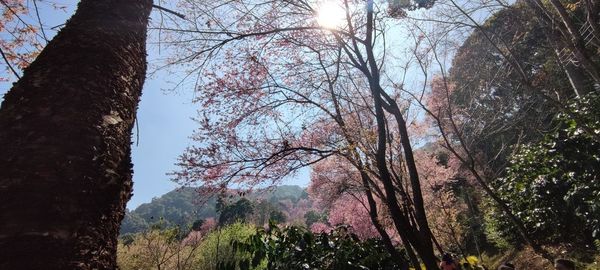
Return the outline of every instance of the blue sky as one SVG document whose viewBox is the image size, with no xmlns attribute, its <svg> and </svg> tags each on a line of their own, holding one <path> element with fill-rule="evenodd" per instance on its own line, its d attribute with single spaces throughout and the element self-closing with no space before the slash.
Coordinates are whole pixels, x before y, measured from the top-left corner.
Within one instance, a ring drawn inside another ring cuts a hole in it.
<svg viewBox="0 0 600 270">
<path fill-rule="evenodd" d="M 166 174 L 176 169 L 175 163 L 177 158 L 191 142 L 189 138 L 196 124 L 190 119 L 196 115 L 195 105 L 191 103 L 193 94 L 191 90 L 168 91 L 173 86 L 168 83 L 169 79 L 167 73 L 160 72 L 147 78 L 138 112 L 139 132 L 139 142 L 137 146 L 135 142 L 136 136 L 136 131 L 134 127 L 132 152 L 134 167 L 134 195 L 128 204 L 128 208 L 132 209 L 177 187 L 175 183 L 171 182 Z M 41 16 L 46 28 L 63 24 L 73 12 L 75 4 L 69 4 L 66 12 L 53 10 L 46 7 L 41 7 Z M 296 184 L 304 186 L 308 184 L 308 170 L 303 170 L 296 178 L 285 181 L 286 184 Z M 0 83 L 0 101 L 9 88 L 13 82 L 8 83 Z M 149 59 L 159 58 L 157 50 L 150 48 L 149 53 Z M 46 31 L 49 36 L 54 35 L 55 31 Z"/>
</svg>

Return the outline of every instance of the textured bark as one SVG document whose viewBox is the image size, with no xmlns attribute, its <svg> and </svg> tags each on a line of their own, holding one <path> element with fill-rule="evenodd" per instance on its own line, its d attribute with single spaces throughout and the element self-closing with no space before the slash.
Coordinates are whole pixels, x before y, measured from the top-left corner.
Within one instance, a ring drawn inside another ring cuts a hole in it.
<svg viewBox="0 0 600 270">
<path fill-rule="evenodd" d="M 151 0 L 81 0 L 76 13 L 25 72 L 22 77 L 5 96 L 0 113 L 0 269 L 115 269 L 117 238 L 126 203 L 131 196 L 132 182 L 131 178 L 132 166 L 130 158 L 131 132 L 146 72 L 146 27 L 152 4 Z"/>
</svg>

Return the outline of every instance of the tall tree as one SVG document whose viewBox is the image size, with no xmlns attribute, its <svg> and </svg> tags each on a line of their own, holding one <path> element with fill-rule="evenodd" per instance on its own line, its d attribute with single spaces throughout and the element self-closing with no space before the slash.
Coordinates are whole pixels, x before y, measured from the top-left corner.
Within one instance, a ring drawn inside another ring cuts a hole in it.
<svg viewBox="0 0 600 270">
<path fill-rule="evenodd" d="M 385 204 L 397 232 L 403 235 L 405 246 L 412 247 L 429 270 L 437 268 L 437 261 L 425 212 L 418 173 L 415 164 L 402 101 L 390 82 L 396 73 L 388 61 L 394 52 L 386 25 L 396 23 L 396 18 L 390 17 L 389 4 L 376 1 L 357 2 L 344 0 L 315 3 L 308 1 L 267 1 L 245 2 L 217 1 L 208 5 L 182 0 L 182 5 L 190 6 L 192 21 L 187 25 L 174 25 L 162 29 L 169 34 L 168 43 L 179 53 L 168 63 L 185 64 L 190 76 L 203 78 L 194 82 L 196 89 L 202 89 L 197 98 L 203 112 L 198 120 L 200 127 L 193 137 L 201 144 L 190 147 L 181 157 L 181 170 L 175 173 L 174 178 L 184 184 L 201 182 L 204 188 L 222 189 L 233 183 L 247 187 L 265 183 L 275 183 L 300 168 L 317 163 L 333 156 L 342 157 L 350 162 L 355 169 L 364 173 L 363 192 L 377 192 L 376 196 L 382 200 L 367 200 Z"/>
<path fill-rule="evenodd" d="M 454 1 L 450 0 L 453 6 L 474 25 L 475 31 L 456 52 L 452 67 L 446 79 L 445 70 L 434 51 L 434 57 L 442 74 L 441 80 L 434 79 L 431 86 L 431 98 L 428 110 L 445 140 L 446 147 L 469 168 L 473 177 L 482 184 L 483 189 L 500 207 L 515 225 L 516 231 L 540 254 L 550 257 L 530 234 L 520 217 L 511 212 L 510 206 L 495 190 L 484 186 L 491 181 L 506 174 L 506 166 L 512 150 L 519 149 L 521 144 L 539 140 L 546 131 L 554 125 L 549 119 L 558 111 L 563 111 L 577 120 L 577 115 L 564 104 L 570 98 L 593 90 L 592 84 L 594 71 L 578 60 L 577 52 L 570 52 L 576 49 L 565 48 L 574 37 L 566 37 L 554 22 L 559 20 L 544 17 L 551 15 L 544 6 L 524 5 L 534 1 L 519 1 L 514 5 L 504 5 L 484 23 L 478 23 L 472 13 Z M 573 10 L 570 15 L 585 21 L 579 8 L 570 4 Z M 593 36 L 589 32 L 587 44 L 589 48 L 595 46 Z M 583 46 L 580 53 L 589 53 L 593 65 L 596 57 Z M 448 103 L 442 106 L 434 104 L 443 99 Z M 591 128 L 583 128 L 586 132 L 592 134 Z M 581 31 L 591 31 L 587 29 L 581 25 Z M 522 23 L 515 24 L 515 19 Z"/>
<path fill-rule="evenodd" d="M 82 0 L 74 16 L 25 71 L 22 77 L 6 95 L 0 111 L 0 221 L 0 269 L 114 269 L 119 225 L 132 190 L 130 150 L 130 136 L 146 72 L 146 36 L 147 24 L 152 5 L 151 0 Z"/>
</svg>

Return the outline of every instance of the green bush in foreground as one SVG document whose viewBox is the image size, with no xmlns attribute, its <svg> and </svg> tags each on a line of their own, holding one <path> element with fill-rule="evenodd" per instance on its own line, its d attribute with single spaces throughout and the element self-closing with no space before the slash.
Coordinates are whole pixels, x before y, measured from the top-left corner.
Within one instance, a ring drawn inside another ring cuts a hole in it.
<svg viewBox="0 0 600 270">
<path fill-rule="evenodd" d="M 232 242 L 232 246 L 237 252 L 244 251 L 253 255 L 240 264 L 249 268 L 266 264 L 269 269 L 319 269 L 328 270 L 345 269 L 349 270 L 356 269 L 402 269 L 395 262 L 400 262 L 406 267 L 405 258 L 392 258 L 380 241 L 376 239 L 371 239 L 364 241 L 359 240 L 356 236 L 348 232 L 346 227 L 340 226 L 328 233 L 315 234 L 302 227 L 290 226 L 281 229 L 272 223 L 267 230 L 259 229 L 256 234 L 250 237 L 249 241 L 238 241 Z"/>
<path fill-rule="evenodd" d="M 593 241 L 600 238 L 600 167 L 600 98 L 595 94 L 574 101 L 568 114 L 560 114 L 557 118 L 558 128 L 538 143 L 525 146 L 513 157 L 506 177 L 495 183 L 500 194 L 509 204 L 518 217 L 522 219 L 534 238 L 542 240 L 543 244 L 551 244 L 568 243 L 580 249 L 594 249 Z M 486 226 L 501 235 L 508 236 L 513 231 L 512 226 L 501 212 L 492 213 L 492 222 Z M 507 241 L 514 243 L 517 239 Z"/>
<path fill-rule="evenodd" d="M 233 224 L 214 230 L 203 239 L 198 249 L 197 259 L 195 263 L 198 270 L 210 270 L 221 269 L 234 270 L 257 269 L 261 269 L 260 263 L 251 268 L 246 262 L 252 257 L 250 252 L 234 248 L 232 243 L 237 242 L 249 242 L 251 238 L 257 232 L 253 225 L 241 223 L 233 223 Z"/>
<path fill-rule="evenodd" d="M 230 243 L 237 241 L 247 242 L 256 232 L 254 225 L 239 223 L 236 223 L 214 230 L 207 234 L 196 238 L 192 235 L 182 241 L 178 228 L 162 229 L 158 227 L 136 234 L 131 234 L 121 237 L 118 248 L 118 264 L 120 269 L 125 270 L 151 269 L 204 270 L 226 269 L 231 270 L 266 269 L 259 265 L 253 268 L 248 268 L 244 266 L 240 266 L 240 262 L 248 261 L 252 254 L 240 250 L 234 251 Z"/>
</svg>

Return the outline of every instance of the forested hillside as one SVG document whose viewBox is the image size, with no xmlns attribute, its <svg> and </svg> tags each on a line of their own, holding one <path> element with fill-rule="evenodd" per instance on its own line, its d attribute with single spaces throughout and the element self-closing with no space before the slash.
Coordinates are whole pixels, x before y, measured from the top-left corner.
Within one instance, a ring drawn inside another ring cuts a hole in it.
<svg viewBox="0 0 600 270">
<path fill-rule="evenodd" d="M 127 210 L 125 217 L 121 225 L 120 234 L 138 233 L 148 229 L 154 224 L 166 228 L 177 226 L 186 229 L 192 226 L 195 221 L 210 219 L 218 219 L 219 215 L 217 211 L 217 196 L 214 196 L 207 200 L 203 199 L 196 188 L 185 187 L 174 190 L 154 199 L 149 203 L 142 204 L 133 210 Z M 259 211 L 270 211 L 275 210 L 282 211 L 286 217 L 290 214 L 285 212 L 299 207 L 298 202 L 302 199 L 308 199 L 308 195 L 305 189 L 298 186 L 279 186 L 266 190 L 260 190 L 244 195 L 253 205 L 253 211 L 260 215 Z M 242 197 L 234 191 L 229 191 L 228 200 L 236 201 Z"/>
</svg>

